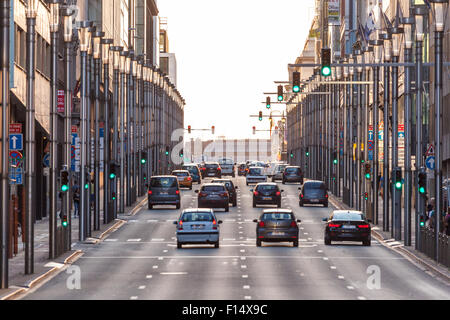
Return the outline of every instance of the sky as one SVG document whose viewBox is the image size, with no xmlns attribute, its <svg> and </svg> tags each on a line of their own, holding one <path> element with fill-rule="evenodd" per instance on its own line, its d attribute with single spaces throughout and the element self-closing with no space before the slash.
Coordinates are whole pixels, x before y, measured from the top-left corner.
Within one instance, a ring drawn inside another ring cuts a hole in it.
<svg viewBox="0 0 450 320">
<path fill-rule="evenodd" d="M 259 132 L 252 134 L 253 125 L 258 130 L 269 130 L 269 118 L 259 121 L 257 117 L 249 117 L 263 111 L 264 116 L 271 112 L 266 109 L 264 92 L 276 92 L 276 85 L 273 81 L 288 81 L 288 64 L 293 63 L 302 52 L 314 14 L 314 0 L 158 0 L 159 17 L 168 17 L 169 52 L 175 53 L 177 62 L 177 87 L 186 102 L 185 111 L 185 129 L 190 124 L 193 130 L 191 138 L 213 139 L 210 131 L 197 131 L 193 129 L 209 129 L 215 125 L 215 136 L 225 136 L 230 139 L 245 138 L 269 138 L 269 132 Z M 286 105 L 272 105 L 272 110 L 284 111 Z M 270 100 L 275 101 L 277 97 L 273 95 Z"/>
</svg>

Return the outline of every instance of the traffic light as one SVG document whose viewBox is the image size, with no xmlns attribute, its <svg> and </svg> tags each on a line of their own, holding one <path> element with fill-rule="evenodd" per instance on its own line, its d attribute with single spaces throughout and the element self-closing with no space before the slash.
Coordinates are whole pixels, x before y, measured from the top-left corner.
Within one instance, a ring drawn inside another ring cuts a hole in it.
<svg viewBox="0 0 450 320">
<path fill-rule="evenodd" d="M 252 127 L 253 131 L 253 135 L 255 135 L 256 131 L 256 127 L 254 126 Z"/>
<path fill-rule="evenodd" d="M 365 163 L 365 178 L 369 180 L 370 178 L 371 180 L 371 166 L 368 162 L 366 165 Z"/>
<path fill-rule="evenodd" d="M 61 219 L 61 223 L 64 228 L 68 226 L 68 218 L 66 214 L 62 215 Z"/>
<path fill-rule="evenodd" d="M 166 146 L 165 153 L 167 157 L 169 154 L 169 146 Z"/>
<path fill-rule="evenodd" d="M 271 101 L 270 97 L 266 97 L 266 108 L 269 109 L 271 108 Z"/>
<path fill-rule="evenodd" d="M 284 86 L 280 85 L 278 87 L 278 101 L 283 101 L 283 87 Z"/>
<path fill-rule="evenodd" d="M 183 150 L 182 148 L 179 153 L 179 157 L 182 158 L 183 158 L 184 155 Z"/>
<path fill-rule="evenodd" d="M 364 192 L 364 200 L 368 200 L 368 192 Z"/>
<path fill-rule="evenodd" d="M 262 111 L 259 111 L 259 121 L 262 121 L 263 120 L 263 116 Z"/>
<path fill-rule="evenodd" d="M 91 176 L 89 171 L 88 173 L 88 171 L 86 168 L 85 175 L 85 184 L 84 188 L 87 190 L 89 187 L 90 180 Z"/>
<path fill-rule="evenodd" d="M 147 152 L 143 151 L 141 153 L 141 159 L 140 161 L 143 166 L 147 161 Z"/>
<path fill-rule="evenodd" d="M 337 152 L 335 150 L 333 153 L 333 164 L 336 165 L 338 164 Z"/>
<path fill-rule="evenodd" d="M 215 126 L 212 126 L 211 129 L 212 134 L 214 135 L 215 131 Z"/>
<path fill-rule="evenodd" d="M 423 195 L 426 194 L 426 172 L 421 168 L 418 175 L 418 189 L 419 193 Z"/>
<path fill-rule="evenodd" d="M 66 192 L 69 191 L 69 171 L 64 169 L 65 170 L 61 170 L 60 174 L 61 180 L 61 190 L 62 192 Z"/>
<path fill-rule="evenodd" d="M 329 48 L 322 48 L 321 53 L 321 75 L 325 77 L 327 77 L 331 75 L 331 49 Z"/>
<path fill-rule="evenodd" d="M 117 166 L 113 160 L 111 163 L 110 161 L 109 171 L 110 169 L 109 174 L 109 179 L 111 179 L 111 180 L 116 178 Z"/>
<path fill-rule="evenodd" d="M 116 200 L 116 193 L 114 192 L 112 192 L 112 200 Z"/>
<path fill-rule="evenodd" d="M 300 90 L 300 73 L 298 72 L 293 72 L 293 85 L 292 89 L 294 93 L 298 93 Z"/>
<path fill-rule="evenodd" d="M 309 147 L 306 147 L 306 155 L 308 158 L 310 154 L 309 151 Z"/>
<path fill-rule="evenodd" d="M 188 125 L 188 133 L 191 134 L 191 125 Z"/>
<path fill-rule="evenodd" d="M 420 227 L 424 227 L 425 225 L 425 221 L 426 223 L 425 218 L 425 216 L 421 214 L 420 213 L 419 220 Z"/>
<path fill-rule="evenodd" d="M 293 158 L 294 158 L 294 155 L 292 150 L 290 153 L 290 157 Z"/>
<path fill-rule="evenodd" d="M 394 168 L 394 183 L 395 189 L 400 190 L 401 190 L 402 186 L 402 173 L 400 168 Z"/>
</svg>

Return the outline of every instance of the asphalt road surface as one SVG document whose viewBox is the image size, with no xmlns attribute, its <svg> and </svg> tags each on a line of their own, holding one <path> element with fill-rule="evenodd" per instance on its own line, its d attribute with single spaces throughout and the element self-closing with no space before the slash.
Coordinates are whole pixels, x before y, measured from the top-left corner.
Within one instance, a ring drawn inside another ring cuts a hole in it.
<svg viewBox="0 0 450 320">
<path fill-rule="evenodd" d="M 105 299 L 110 300 L 213 300 L 270 300 L 339 299 L 351 300 L 390 299 L 450 299 L 450 288 L 444 283 L 430 276 L 403 257 L 372 238 L 372 246 L 366 248 L 359 242 L 334 243 L 325 247 L 323 239 L 324 223 L 322 219 L 330 214 L 334 207 L 310 206 L 298 207 L 298 184 L 279 185 L 284 190 L 281 208 L 293 208 L 296 218 L 301 219 L 299 248 L 295 248 L 289 243 L 265 243 L 257 249 L 255 236 L 256 224 L 251 220 L 258 218 L 264 208 L 276 206 L 260 206 L 252 209 L 252 194 L 243 177 L 236 177 L 235 182 L 238 186 L 238 207 L 230 207 L 230 212 L 226 213 L 221 209 L 216 210 L 217 217 L 223 221 L 220 230 L 220 248 L 215 249 L 213 245 L 189 245 L 177 250 L 174 223 L 181 211 L 171 207 L 157 207 L 150 211 L 145 207 L 134 216 L 125 218 L 127 223 L 98 244 L 77 244 L 74 249 L 81 249 L 86 253 L 71 266 L 37 289 L 29 293 L 24 299 L 81 300 Z M 199 188 L 195 184 L 192 191 L 182 189 L 182 208 L 197 207 L 197 195 L 193 192 Z"/>
</svg>

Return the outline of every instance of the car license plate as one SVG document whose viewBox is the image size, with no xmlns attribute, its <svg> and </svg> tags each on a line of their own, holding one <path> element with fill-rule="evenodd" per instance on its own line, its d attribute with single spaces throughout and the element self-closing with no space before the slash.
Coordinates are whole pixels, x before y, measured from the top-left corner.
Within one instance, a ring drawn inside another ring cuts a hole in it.
<svg viewBox="0 0 450 320">
<path fill-rule="evenodd" d="M 261 199 L 266 200 L 272 200 L 272 197 L 264 197 Z"/>
<path fill-rule="evenodd" d="M 318 203 L 320 201 L 317 199 L 311 199 L 310 202 L 314 203 Z"/>
<path fill-rule="evenodd" d="M 212 173 L 208 173 L 208 176 L 214 176 L 216 174 Z"/>
<path fill-rule="evenodd" d="M 192 229 L 204 229 L 204 225 L 192 225 Z"/>
<path fill-rule="evenodd" d="M 272 232 L 273 237 L 274 236 L 278 236 L 285 235 L 285 233 L 283 232 Z"/>
<path fill-rule="evenodd" d="M 354 229 L 357 228 L 353 225 L 345 225 L 341 228 L 346 229 Z"/>
<path fill-rule="evenodd" d="M 159 194 L 164 195 L 168 195 L 168 192 L 162 192 Z"/>
</svg>

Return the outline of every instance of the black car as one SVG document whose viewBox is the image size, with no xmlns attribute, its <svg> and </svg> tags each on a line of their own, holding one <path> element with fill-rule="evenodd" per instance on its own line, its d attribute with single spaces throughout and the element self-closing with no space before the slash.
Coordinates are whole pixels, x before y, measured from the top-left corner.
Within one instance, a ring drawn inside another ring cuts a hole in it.
<svg viewBox="0 0 450 320">
<path fill-rule="evenodd" d="M 303 173 L 300 167 L 298 166 L 288 166 L 283 170 L 282 183 L 284 184 L 287 182 L 294 182 L 294 183 L 298 182 L 303 185 Z"/>
<path fill-rule="evenodd" d="M 306 204 L 323 204 L 324 207 L 328 207 L 328 194 L 326 186 L 323 181 L 317 181 L 311 180 L 305 182 L 301 188 L 299 188 L 300 192 L 299 197 L 299 206 L 302 207 Z"/>
<path fill-rule="evenodd" d="M 298 247 L 298 240 L 299 232 L 298 223 L 302 221 L 296 219 L 291 209 L 265 209 L 259 220 L 255 219 L 253 222 L 257 223 L 256 232 L 256 244 L 259 248 L 263 242 L 293 242 L 293 247 Z"/>
<path fill-rule="evenodd" d="M 245 176 L 246 173 L 246 169 L 247 167 L 245 163 L 241 163 L 240 165 L 239 163 L 238 170 L 238 176 Z"/>
<path fill-rule="evenodd" d="M 253 208 L 260 204 L 270 204 L 277 205 L 278 208 L 281 208 L 281 193 L 285 191 L 280 189 L 276 183 L 258 183 L 254 189 L 250 189 L 253 193 Z"/>
<path fill-rule="evenodd" d="M 217 183 L 209 183 L 207 184 L 203 184 L 200 190 L 195 190 L 196 193 L 198 193 L 198 208 L 224 208 L 227 213 L 229 210 L 229 195 L 228 191 L 225 186 L 225 185 Z"/>
<path fill-rule="evenodd" d="M 237 205 L 237 196 L 236 189 L 238 189 L 238 186 L 234 186 L 233 181 L 229 179 L 214 179 L 210 182 L 213 183 L 219 183 L 224 184 L 229 194 L 229 200 L 231 204 L 232 202 L 233 207 L 236 207 Z"/>
<path fill-rule="evenodd" d="M 221 178 L 222 174 L 221 173 L 221 168 L 218 162 L 206 162 L 204 166 L 204 170 L 202 170 L 202 178 L 210 177 L 217 178 Z"/>
<path fill-rule="evenodd" d="M 152 210 L 154 205 L 175 205 L 177 209 L 180 209 L 181 202 L 180 195 L 179 185 L 178 180 L 176 176 L 152 176 L 149 183 L 148 190 L 148 209 Z"/>
<path fill-rule="evenodd" d="M 371 228 L 370 224 L 371 220 L 366 220 L 363 213 L 360 211 L 337 210 L 332 213 L 330 217 L 322 220 L 326 222 L 324 237 L 325 245 L 331 245 L 331 241 L 362 241 L 364 246 L 371 246 Z"/>
</svg>

